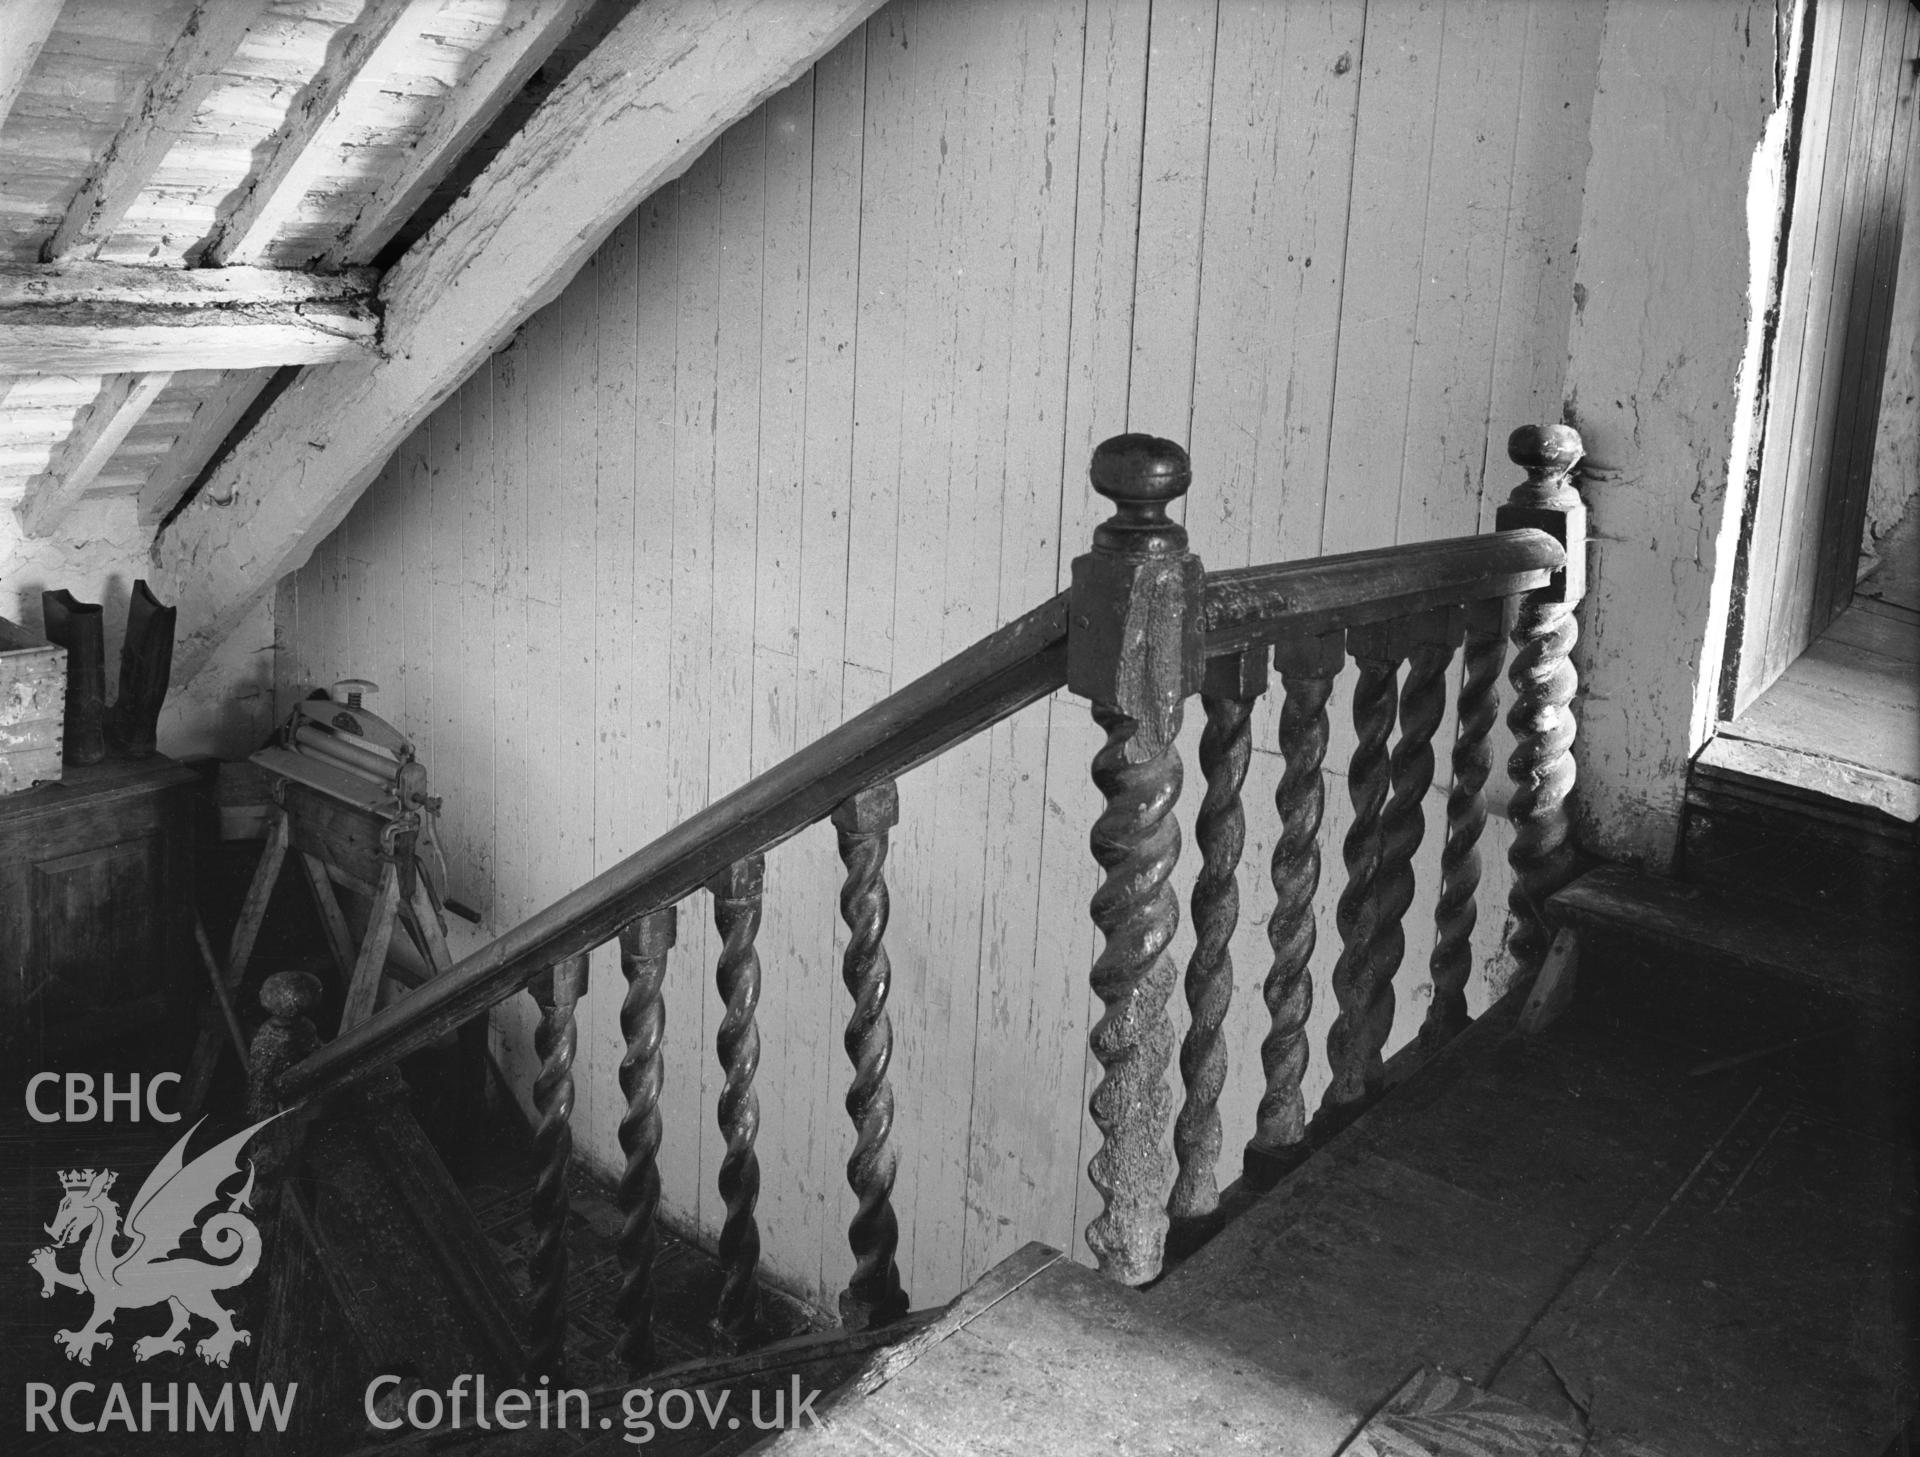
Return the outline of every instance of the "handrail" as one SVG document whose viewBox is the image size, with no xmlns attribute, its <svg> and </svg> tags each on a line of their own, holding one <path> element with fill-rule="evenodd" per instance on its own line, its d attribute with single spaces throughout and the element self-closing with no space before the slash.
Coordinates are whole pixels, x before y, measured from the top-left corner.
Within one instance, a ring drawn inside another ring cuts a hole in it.
<svg viewBox="0 0 1920 1457">
<path fill-rule="evenodd" d="M 1207 655 L 1218 656 L 1273 637 L 1280 631 L 1325 632 L 1334 628 L 1387 620 L 1432 608 L 1515 594 L 1543 586 L 1566 562 L 1566 551 L 1550 533 L 1534 528 L 1521 528 L 1285 563 L 1213 572 L 1206 577 L 1203 619 Z"/>
<path fill-rule="evenodd" d="M 284 1100 L 322 1093 L 420 1048 L 526 985 L 545 969 L 610 940 L 634 917 L 678 902 L 743 857 L 768 850 L 828 815 L 837 805 L 869 784 L 898 776 L 1063 686 L 1066 681 L 1067 594 L 1063 593 L 998 630 L 655 839 L 289 1069 L 278 1086 Z"/>
<path fill-rule="evenodd" d="M 279 1086 L 285 1100 L 322 1093 L 420 1048 L 531 982 L 541 971 L 610 940 L 633 917 L 676 903 L 745 856 L 764 852 L 825 817 L 841 802 L 871 784 L 900 775 L 1067 684 L 1068 593 L 1061 594 L 1000 629 L 683 822 L 287 1070 Z M 1203 613 L 1208 655 L 1229 652 L 1301 627 L 1316 631 L 1541 587 L 1566 560 L 1560 544 L 1544 530 L 1523 529 L 1207 574 Z"/>
</svg>

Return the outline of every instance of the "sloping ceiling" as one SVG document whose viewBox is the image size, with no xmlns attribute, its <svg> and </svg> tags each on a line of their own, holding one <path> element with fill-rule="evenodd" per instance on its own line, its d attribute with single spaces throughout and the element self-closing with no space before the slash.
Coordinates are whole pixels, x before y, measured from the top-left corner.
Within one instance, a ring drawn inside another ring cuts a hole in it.
<svg viewBox="0 0 1920 1457">
<path fill-rule="evenodd" d="M 0 503 L 16 507 L 26 536 L 49 535 L 84 497 L 137 496 L 142 522 L 160 522 L 209 463 L 281 366 L 353 357 L 377 348 L 374 264 L 561 43 L 607 6 L 577 0 L 7 0 L 0 29 Z"/>
</svg>

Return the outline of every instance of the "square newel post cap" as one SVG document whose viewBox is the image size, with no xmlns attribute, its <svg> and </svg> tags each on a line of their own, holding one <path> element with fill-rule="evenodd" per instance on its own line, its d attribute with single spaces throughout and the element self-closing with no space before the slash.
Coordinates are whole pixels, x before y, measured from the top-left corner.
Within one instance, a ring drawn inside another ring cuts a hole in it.
<svg viewBox="0 0 1920 1457">
<path fill-rule="evenodd" d="M 1189 550 L 1186 529 L 1168 517 L 1166 507 L 1186 494 L 1192 478 L 1187 452 L 1174 442 L 1142 434 L 1126 434 L 1105 441 L 1094 451 L 1089 473 L 1095 491 L 1116 505 L 1114 515 L 1095 529 L 1092 551 L 1073 561 L 1068 634 L 1068 686 L 1073 692 L 1114 708 L 1140 725 L 1127 750 L 1134 761 L 1155 755 L 1178 735 L 1183 699 L 1199 691 L 1204 673 L 1204 644 L 1201 617 L 1203 566 Z"/>
<path fill-rule="evenodd" d="M 1556 537 L 1566 549 L 1566 566 L 1555 575 L 1553 585 L 1540 590 L 1550 599 L 1575 604 L 1584 596 L 1586 576 L 1585 545 L 1587 534 L 1586 506 L 1573 481 L 1573 471 L 1586 453 L 1582 439 L 1573 427 L 1562 424 L 1522 426 L 1509 435 L 1508 457 L 1527 474 L 1496 513 L 1496 530 L 1539 528 Z"/>
</svg>

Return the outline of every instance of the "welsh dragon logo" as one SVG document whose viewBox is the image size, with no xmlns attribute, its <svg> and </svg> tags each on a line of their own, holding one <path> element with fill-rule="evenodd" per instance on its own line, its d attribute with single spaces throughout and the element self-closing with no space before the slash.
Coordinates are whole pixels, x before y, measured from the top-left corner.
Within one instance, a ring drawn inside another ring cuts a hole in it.
<svg viewBox="0 0 1920 1457">
<path fill-rule="evenodd" d="M 117 1174 L 89 1169 L 61 1173 L 64 1195 L 52 1223 L 44 1227 L 55 1243 L 33 1251 L 28 1263 L 41 1276 L 43 1299 L 62 1287 L 93 1295 L 93 1315 L 82 1328 L 59 1330 L 54 1338 L 70 1358 L 90 1366 L 96 1347 L 110 1347 L 114 1336 L 103 1328 L 122 1310 L 167 1303 L 172 1319 L 165 1333 L 138 1338 L 132 1349 L 140 1362 L 165 1353 L 184 1355 L 183 1335 L 195 1315 L 213 1323 L 214 1330 L 194 1347 L 201 1359 L 225 1368 L 236 1344 L 250 1343 L 250 1333 L 237 1327 L 214 1293 L 242 1284 L 257 1268 L 262 1245 L 258 1227 L 241 1210 L 249 1208 L 254 1179 L 249 1163 L 245 1185 L 199 1227 L 200 1245 L 211 1260 L 174 1254 L 199 1213 L 218 1198 L 218 1187 L 239 1172 L 239 1151 L 271 1118 L 258 1122 L 186 1162 L 185 1149 L 199 1125 L 197 1121 L 150 1172 L 127 1210 L 123 1229 L 118 1204 L 109 1196 Z M 57 1265 L 58 1251 L 84 1239 L 76 1270 L 70 1273 Z"/>
</svg>

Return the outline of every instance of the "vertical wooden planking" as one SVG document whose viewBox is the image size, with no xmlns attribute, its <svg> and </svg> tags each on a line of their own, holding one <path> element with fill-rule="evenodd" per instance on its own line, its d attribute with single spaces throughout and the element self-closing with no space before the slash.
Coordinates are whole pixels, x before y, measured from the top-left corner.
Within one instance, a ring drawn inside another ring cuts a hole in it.
<svg viewBox="0 0 1920 1457">
<path fill-rule="evenodd" d="M 395 452 L 399 470 L 394 483 L 400 495 L 400 540 L 395 569 L 401 583 L 401 614 L 398 625 L 403 651 L 402 668 L 391 684 L 382 682 L 383 698 L 376 709 L 396 722 L 407 725 L 421 755 L 431 763 L 433 695 L 432 588 L 432 480 L 431 442 L 433 423 L 432 417 Z"/>
<path fill-rule="evenodd" d="M 715 697 L 712 656 L 716 351 L 720 233 L 720 149 L 710 149 L 677 184 L 678 202 L 675 243 L 678 278 L 674 404 L 674 546 L 672 568 L 671 714 L 667 793 L 674 823 L 705 806 L 708 793 L 709 730 Z M 710 1129 L 719 1082 L 711 1072 L 714 1027 L 712 976 L 716 948 L 707 896 L 691 896 L 682 915 L 682 935 L 669 966 L 666 988 L 673 1045 L 686 1048 L 686 1060 L 673 1065 L 670 1076 L 686 1079 L 687 1094 L 665 1136 L 662 1164 L 669 1205 L 694 1214 L 702 1228 L 718 1229 L 721 1209 L 709 1175 L 718 1168 L 718 1144 Z M 674 1008 L 686 1009 L 676 1024 Z"/>
<path fill-rule="evenodd" d="M 859 231 L 859 288 L 849 540 L 845 628 L 847 662 L 891 672 L 898 498 L 895 486 L 902 468 L 906 357 L 918 342 L 911 337 L 905 300 L 910 278 L 910 237 L 892 213 L 911 197 L 918 118 L 908 61 L 908 29 L 919 13 L 905 4 L 882 11 L 865 26 L 866 72 Z"/>
<path fill-rule="evenodd" d="M 557 665 L 557 697 L 551 701 L 559 762 L 550 769 L 558 814 L 558 834 L 548 866 L 554 896 L 588 880 L 597 868 L 595 746 L 598 705 L 595 665 L 596 620 L 599 610 L 595 566 L 598 529 L 597 354 L 599 256 L 590 259 L 559 299 L 558 368 L 548 387 L 553 393 L 560 431 L 552 461 L 552 503 L 561 540 L 561 556 L 552 590 L 558 606 L 557 633 L 548 645 Z M 598 980 L 617 975 L 605 949 L 594 959 Z"/>
<path fill-rule="evenodd" d="M 1218 0 L 1155 0 L 1150 9 L 1131 354 L 1126 428 L 1189 443 L 1192 423 L 1197 300 L 1201 289 L 1208 168 L 1208 141 L 1212 119 Z"/>
<path fill-rule="evenodd" d="M 1356 130 L 1330 443 L 1320 551 L 1331 553 L 1380 546 L 1394 541 L 1419 301 L 1434 117 L 1441 68 L 1443 0 L 1417 0 L 1409 6 L 1370 5 L 1360 57 L 1360 112 Z"/>
<path fill-rule="evenodd" d="M 524 330 L 492 359 L 494 421 L 492 434 L 497 488 L 493 527 L 495 563 L 492 647 L 497 698 L 493 717 L 495 780 L 493 812 L 495 893 L 484 910 L 486 930 L 497 935 L 521 918 L 522 902 L 538 850 L 530 843 L 528 774 L 533 719 L 528 688 L 530 661 L 529 635 L 531 491 L 528 463 L 528 340 Z"/>
<path fill-rule="evenodd" d="M 1132 342 L 1147 61 L 1148 6 L 1144 0 L 1088 0 L 1078 115 L 1071 326 L 1065 435 L 1061 461 L 1063 491 L 1057 590 L 1068 585 L 1071 559 L 1088 549 L 1094 527 L 1110 513 L 1087 481 L 1087 464 L 1097 443 L 1126 429 Z"/>
<path fill-rule="evenodd" d="M 1034 1181 L 1034 1168 L 1070 1168 L 1077 1159 L 1084 1029 L 1063 1038 L 1056 1029 L 1075 1028 L 1085 1000 L 1085 972 L 1059 966 L 1035 975 L 1046 845 L 1049 724 L 1055 705 L 1039 704 L 990 732 L 986 790 L 985 858 L 976 956 L 978 986 L 961 1271 L 968 1281 L 1044 1228 L 1061 1244 L 1073 1237 L 1060 1206 L 1072 1193 L 1071 1180 Z M 1077 112 L 1083 90 L 1083 6 L 1057 6 L 1029 21 L 1027 54 L 1011 111 L 1035 141 L 1003 183 L 1012 209 L 1004 228 L 1016 248 L 1006 307 L 989 352 L 1002 373 L 983 401 L 983 423 L 1002 435 L 997 496 L 986 501 L 998 537 L 998 595 L 991 621 L 1004 622 L 1051 594 L 1058 571 L 1062 474 L 1078 179 Z"/>
<path fill-rule="evenodd" d="M 819 63 L 813 76 L 803 471 L 800 502 L 796 658 L 795 739 L 807 743 L 837 725 L 842 717 L 854 396 L 861 247 L 860 230 L 867 40 L 863 26 Z M 843 1286 L 852 1263 L 844 1235 L 856 1205 L 841 1170 L 851 1148 L 841 1131 L 822 1140 L 816 1290 L 824 1293 Z M 812 867 L 798 893 L 809 903 L 796 911 L 796 938 L 814 945 L 836 969 L 845 943 L 840 921 L 825 893 L 837 860 L 831 831 L 822 825 L 803 835 L 797 845 Z M 814 1072 L 814 1095 L 830 1117 L 836 1117 L 851 1073 L 838 1058 L 836 1038 Z M 847 1008 L 844 999 L 829 1002 L 828 1026 L 842 1026 Z M 810 933 L 802 916 L 819 916 Z"/>
<path fill-rule="evenodd" d="M 1488 399 L 1497 334 L 1500 275 L 1512 195 L 1527 20 L 1525 5 L 1494 0 L 1448 0 L 1443 24 L 1422 249 L 1395 539 L 1411 541 L 1466 534 L 1478 529 L 1481 484 L 1490 430 L 1507 433 L 1490 423 Z"/>
<path fill-rule="evenodd" d="M 973 430 L 978 403 L 979 273 L 989 266 L 973 240 L 995 236 L 986 217 L 977 231 L 964 220 L 995 205 L 978 170 L 990 160 L 973 107 L 992 108 L 1010 58 L 1023 50 L 1016 22 L 1005 51 L 991 58 L 971 53 L 961 12 L 923 2 L 901 11 L 903 46 L 874 57 L 872 108 L 888 96 L 878 73 L 883 60 L 904 106 L 898 114 L 870 113 L 916 131 L 903 176 L 877 207 L 870 201 L 862 240 L 893 232 L 905 240 L 907 327 L 901 354 L 881 364 L 906 381 L 901 415 L 890 676 L 896 689 L 943 659 L 947 612 L 966 593 L 996 595 L 998 565 L 978 561 Z M 900 1271 L 908 1289 L 951 1288 L 960 1281 L 960 1211 L 965 1189 L 965 1148 L 972 1101 L 974 970 L 954 948 L 967 942 L 967 887 L 978 888 L 982 836 L 962 829 L 973 822 L 973 797 L 950 781 L 952 754 L 901 781 L 902 823 L 894 835 L 894 922 L 926 948 L 911 992 L 894 1002 L 895 1052 L 913 1090 L 895 1121 L 904 1165 L 895 1198 L 901 1229 Z"/>
<path fill-rule="evenodd" d="M 1206 220 L 1207 262 L 1201 280 L 1191 452 L 1197 473 L 1186 520 L 1196 550 L 1211 569 L 1308 556 L 1318 549 L 1340 304 L 1341 252 L 1346 224 L 1364 7 L 1362 0 L 1276 7 L 1259 0 L 1224 0 L 1220 8 Z"/>
<path fill-rule="evenodd" d="M 1524 17 L 1510 14 L 1509 35 L 1520 32 L 1523 56 L 1503 235 L 1477 530 L 1492 530 L 1495 512 L 1511 486 L 1505 440 L 1512 429 L 1528 423 L 1550 423 L 1561 416 L 1578 217 L 1604 8 L 1573 0 L 1536 0 L 1524 6 Z M 1575 309 L 1584 308 L 1583 295 L 1573 295 Z"/>
<path fill-rule="evenodd" d="M 595 596 L 594 632 L 594 864 L 598 871 L 646 843 L 637 826 L 639 801 L 650 778 L 632 748 L 632 715 L 638 680 L 649 671 L 653 656 L 636 620 L 634 570 L 638 351 L 637 304 L 639 213 L 617 227 L 597 256 L 595 451 L 598 504 L 593 520 Z M 617 1019 L 626 989 L 610 955 L 594 969 L 581 1019 L 581 1101 L 591 1154 L 606 1166 L 620 1166 L 616 1131 L 625 1106 L 618 1089 L 618 1067 L 625 1052 Z"/>
<path fill-rule="evenodd" d="M 814 86 L 810 75 L 769 100 L 764 110 L 764 241 L 761 249 L 757 504 L 754 562 L 751 773 L 760 773 L 801 747 L 797 713 L 807 388 L 809 232 Z M 763 1259 L 770 1276 L 787 1287 L 814 1290 L 820 1284 L 823 1245 L 840 1233 L 827 1228 L 825 1191 L 836 1174 L 845 1120 L 829 1097 L 824 1075 L 839 1051 L 833 1029 L 843 1009 L 833 957 L 833 899 L 821 892 L 834 878 L 818 832 L 781 847 L 770 858 L 770 878 L 778 892 L 768 899 L 762 942 L 770 970 L 761 1006 L 762 1165 Z"/>
</svg>

